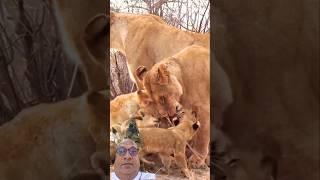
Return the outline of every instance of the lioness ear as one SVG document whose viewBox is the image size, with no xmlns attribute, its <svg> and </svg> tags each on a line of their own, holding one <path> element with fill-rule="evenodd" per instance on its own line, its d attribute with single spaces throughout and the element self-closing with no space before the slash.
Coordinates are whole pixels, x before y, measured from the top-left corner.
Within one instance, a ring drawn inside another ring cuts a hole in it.
<svg viewBox="0 0 320 180">
<path fill-rule="evenodd" d="M 108 46 L 109 38 L 109 22 L 107 16 L 104 14 L 99 14 L 90 20 L 89 20 L 84 32 L 84 39 L 88 49 L 93 56 L 100 61 L 105 60 L 106 56 L 106 51 Z"/>
<path fill-rule="evenodd" d="M 136 75 L 140 81 L 142 81 L 147 72 L 147 68 L 144 66 L 139 66 L 136 70 Z"/>
<path fill-rule="evenodd" d="M 168 84 L 169 82 L 169 71 L 167 70 L 167 66 L 164 64 L 160 64 L 157 71 L 157 79 L 159 83 L 159 84 L 164 85 Z"/>
</svg>

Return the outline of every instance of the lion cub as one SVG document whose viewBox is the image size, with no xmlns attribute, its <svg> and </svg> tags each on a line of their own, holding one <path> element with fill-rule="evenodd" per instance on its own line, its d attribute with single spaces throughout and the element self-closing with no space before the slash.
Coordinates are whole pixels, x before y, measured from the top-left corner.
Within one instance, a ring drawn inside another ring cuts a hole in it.
<svg viewBox="0 0 320 180">
<path fill-rule="evenodd" d="M 142 161 L 149 164 L 154 164 L 154 162 L 151 162 L 145 159 L 144 156 L 149 153 L 154 153 L 159 155 L 162 162 L 164 166 L 169 174 L 169 169 L 171 164 L 171 160 L 175 159 L 178 167 L 180 167 L 186 177 L 190 177 L 191 173 L 187 167 L 186 157 L 185 156 L 185 152 L 187 141 L 191 140 L 198 130 L 200 126 L 200 122 L 196 120 L 194 115 L 191 112 L 187 111 L 182 117 L 182 119 L 177 126 L 168 129 L 160 128 L 142 128 L 139 130 L 142 141 L 142 148 L 139 152 L 139 156 Z"/>
</svg>

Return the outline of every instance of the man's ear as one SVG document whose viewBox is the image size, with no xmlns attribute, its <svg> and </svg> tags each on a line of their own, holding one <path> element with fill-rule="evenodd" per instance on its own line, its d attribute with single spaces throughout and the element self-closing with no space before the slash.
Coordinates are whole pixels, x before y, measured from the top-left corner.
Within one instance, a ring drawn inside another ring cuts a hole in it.
<svg viewBox="0 0 320 180">
<path fill-rule="evenodd" d="M 110 26 L 108 17 L 104 14 L 98 14 L 90 20 L 89 20 L 87 25 L 86 25 L 84 33 L 84 40 L 86 44 L 88 49 L 93 56 L 100 61 L 106 60 L 106 53 L 109 41 L 109 34 L 110 30 L 109 26 Z"/>
<path fill-rule="evenodd" d="M 160 64 L 157 70 L 157 74 L 156 78 L 159 84 L 164 85 L 168 84 L 169 82 L 169 78 L 170 72 L 169 74 L 168 68 L 166 64 Z"/>
<path fill-rule="evenodd" d="M 152 100 L 149 96 L 145 90 L 138 90 L 137 93 L 139 100 L 140 101 L 139 104 L 141 107 L 146 107 L 150 105 L 153 101 Z"/>
<path fill-rule="evenodd" d="M 147 69 L 145 66 L 139 66 L 136 70 L 135 75 L 136 73 L 136 75 L 140 81 L 143 81 L 143 79 L 145 76 L 148 70 Z"/>
</svg>

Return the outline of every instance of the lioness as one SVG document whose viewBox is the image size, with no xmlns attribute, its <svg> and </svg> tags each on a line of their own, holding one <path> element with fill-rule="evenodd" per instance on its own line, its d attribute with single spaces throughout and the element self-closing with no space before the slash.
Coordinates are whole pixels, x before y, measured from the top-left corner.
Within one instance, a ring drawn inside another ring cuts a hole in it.
<svg viewBox="0 0 320 180">
<path fill-rule="evenodd" d="M 94 0 L 90 1 L 84 0 L 53 0 L 54 7 L 57 20 L 61 35 L 61 38 L 65 48 L 65 52 L 69 55 L 71 59 L 78 63 L 79 63 L 85 74 L 89 90 L 99 90 L 106 89 L 108 84 L 107 81 L 107 56 L 106 51 L 109 39 L 109 28 L 108 19 L 106 15 L 107 2 L 102 0 Z"/>
<path fill-rule="evenodd" d="M 90 161 L 90 157 L 98 148 L 105 149 L 106 139 L 107 134 L 104 127 L 106 118 L 106 100 L 104 95 L 95 92 L 91 92 L 79 97 L 51 104 L 41 104 L 24 110 L 17 115 L 14 119 L 0 127 L 0 177 L 4 180 L 19 180 L 23 179 L 30 180 L 45 179 L 49 177 L 53 180 L 58 180 L 70 178 L 84 170 L 93 170 Z"/>
<path fill-rule="evenodd" d="M 186 145 L 187 141 L 191 140 L 198 130 L 200 126 L 200 122 L 195 120 L 195 119 L 191 113 L 191 111 L 186 111 L 186 114 L 182 118 L 181 122 L 176 126 L 168 129 L 160 128 L 142 128 L 139 130 L 142 141 L 142 148 L 139 152 L 139 156 L 142 161 L 149 164 L 154 164 L 143 157 L 149 153 L 155 153 L 159 155 L 162 162 L 165 168 L 169 174 L 169 169 L 171 164 L 171 160 L 175 159 L 176 163 L 182 170 L 185 176 L 190 177 L 191 175 L 189 170 L 187 167 L 187 163 L 186 159 L 185 154 Z"/>
<path fill-rule="evenodd" d="M 184 31 L 166 24 L 160 17 L 153 15 L 140 15 L 110 12 L 110 47 L 121 51 L 126 55 L 129 69 L 129 73 L 132 80 L 135 81 L 140 89 L 142 88 L 142 84 L 137 79 L 134 73 L 136 69 L 139 65 L 143 65 L 149 68 L 153 67 L 151 66 L 166 57 L 173 55 L 186 47 L 195 44 L 200 45 L 209 49 L 210 44 L 209 33 L 205 34 L 195 33 Z"/>
<path fill-rule="evenodd" d="M 142 69 L 147 73 L 137 73 L 140 80 L 142 80 L 145 88 L 156 104 L 159 113 L 163 116 L 174 116 L 177 110 L 181 105 L 187 109 L 191 109 L 193 105 L 198 107 L 198 113 L 201 127 L 193 140 L 193 147 L 202 155 L 201 159 L 198 159 L 193 155 L 190 160 L 192 166 L 198 167 L 204 164 L 204 161 L 208 154 L 210 135 L 210 83 L 209 74 L 210 70 L 209 61 L 209 53 L 208 49 L 195 45 L 188 47 L 172 57 L 169 57 L 154 65 L 149 71 L 144 67 L 139 67 L 138 71 Z"/>
</svg>

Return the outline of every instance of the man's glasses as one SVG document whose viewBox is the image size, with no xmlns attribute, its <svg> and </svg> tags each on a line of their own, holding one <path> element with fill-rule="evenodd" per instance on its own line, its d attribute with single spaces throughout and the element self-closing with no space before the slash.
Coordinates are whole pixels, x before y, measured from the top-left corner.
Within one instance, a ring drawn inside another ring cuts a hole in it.
<svg viewBox="0 0 320 180">
<path fill-rule="evenodd" d="M 118 147 L 116 151 L 118 155 L 123 156 L 127 153 L 127 150 L 131 156 L 136 156 L 138 154 L 138 150 L 137 148 L 133 146 L 128 149 L 122 146 Z"/>
</svg>

